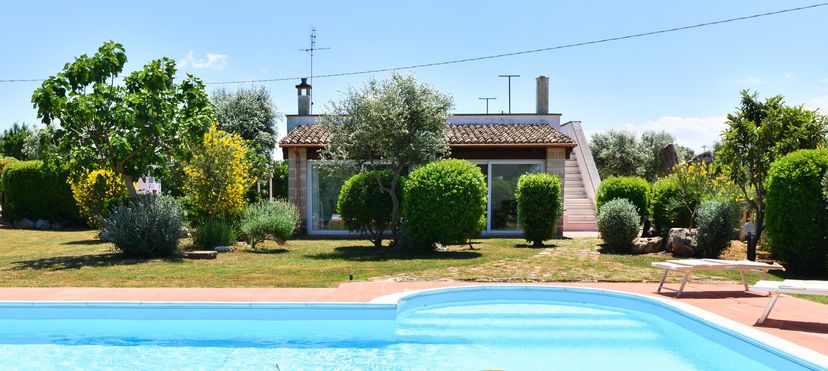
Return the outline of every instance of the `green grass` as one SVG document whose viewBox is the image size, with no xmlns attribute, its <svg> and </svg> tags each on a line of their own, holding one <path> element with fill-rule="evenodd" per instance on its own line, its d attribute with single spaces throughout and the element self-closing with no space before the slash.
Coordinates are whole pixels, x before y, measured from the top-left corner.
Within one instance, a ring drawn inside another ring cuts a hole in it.
<svg viewBox="0 0 828 371">
<path fill-rule="evenodd" d="M 386 279 L 447 279 L 492 282 L 540 282 L 559 281 L 582 282 L 610 281 L 617 282 L 658 282 L 661 271 L 650 267 L 651 262 L 669 259 L 669 255 L 661 254 L 639 255 L 599 254 L 595 247 L 602 242 L 597 239 L 554 239 L 544 248 L 531 248 L 522 239 L 479 239 L 473 251 L 466 246 L 452 246 L 446 251 L 431 252 L 378 249 L 365 240 L 293 240 L 282 246 L 267 241 L 259 251 L 242 248 L 232 253 L 220 254 L 217 260 L 157 259 L 132 259 L 115 252 L 111 244 L 97 241 L 94 231 L 40 231 L 0 229 L 0 286 L 11 287 L 63 286 L 88 287 L 329 287 L 348 280 L 351 274 L 355 280 Z M 694 273 L 694 281 L 739 281 L 738 272 L 711 271 Z M 739 243 L 725 254 L 744 256 Z M 777 272 L 770 279 L 792 278 Z M 807 299 L 828 303 L 826 296 Z M 754 283 L 760 276 L 751 273 L 749 280 Z M 189 240 L 182 240 L 183 245 L 188 248 Z M 673 275 L 670 282 L 674 282 L 680 277 Z"/>
</svg>

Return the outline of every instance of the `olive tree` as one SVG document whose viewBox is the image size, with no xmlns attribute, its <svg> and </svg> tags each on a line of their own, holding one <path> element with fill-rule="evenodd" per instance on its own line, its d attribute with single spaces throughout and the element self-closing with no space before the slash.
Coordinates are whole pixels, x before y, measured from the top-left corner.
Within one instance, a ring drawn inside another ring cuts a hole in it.
<svg viewBox="0 0 828 371">
<path fill-rule="evenodd" d="M 369 165 L 373 168 L 386 167 L 392 174 L 390 182 L 385 183 L 377 176 L 376 181 L 383 191 L 390 195 L 392 203 L 392 216 L 389 228 L 392 233 L 395 245 L 400 242 L 399 226 L 401 211 L 401 203 L 396 191 L 401 176 L 411 165 L 428 163 L 443 157 L 449 153 L 446 134 L 449 111 L 454 105 L 450 97 L 408 75 L 393 74 L 383 81 L 371 80 L 361 90 L 349 89 L 341 100 L 330 104 L 329 113 L 322 115 L 319 121 L 330 134 L 330 140 L 322 154 L 325 159 L 343 161 L 353 161 Z"/>
<path fill-rule="evenodd" d="M 260 86 L 249 88 L 241 88 L 233 92 L 222 89 L 213 92 L 211 99 L 218 122 L 218 128 L 223 131 L 237 134 L 249 143 L 253 173 L 260 178 L 274 167 L 273 153 L 277 140 L 277 133 L 275 125 L 278 115 L 267 88 Z"/>
<path fill-rule="evenodd" d="M 121 177 L 130 195 L 135 196 L 134 179 L 144 175 L 154 165 L 165 165 L 174 159 L 189 155 L 193 143 L 198 143 L 213 119 L 212 109 L 203 85 L 199 79 L 189 74 L 179 84 L 175 81 L 176 63 L 173 59 L 163 58 L 151 61 L 141 69 L 126 76 L 122 84 L 116 80 L 123 70 L 127 58 L 123 45 L 110 41 L 103 44 L 93 56 L 82 55 L 64 66 L 63 70 L 45 80 L 33 94 L 32 101 L 42 122 L 55 129 L 56 153 L 74 171 L 105 166 Z M 166 166 L 159 166 L 158 173 L 164 172 Z"/>
</svg>

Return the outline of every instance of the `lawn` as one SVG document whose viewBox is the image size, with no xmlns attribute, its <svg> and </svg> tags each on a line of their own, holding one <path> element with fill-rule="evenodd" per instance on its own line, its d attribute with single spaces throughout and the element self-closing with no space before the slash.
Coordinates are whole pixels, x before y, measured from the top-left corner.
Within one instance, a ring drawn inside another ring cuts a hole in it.
<svg viewBox="0 0 828 371">
<path fill-rule="evenodd" d="M 447 251 L 429 252 L 410 252 L 376 248 L 364 240 L 293 240 L 282 247 L 268 241 L 260 252 L 242 248 L 235 252 L 220 254 L 217 260 L 157 259 L 131 259 L 113 251 L 113 245 L 96 240 L 94 231 L 40 231 L 0 229 L 0 286 L 11 287 L 36 286 L 117 287 L 328 287 L 347 280 L 352 275 L 354 280 L 395 279 L 399 280 L 422 279 L 426 280 L 447 279 L 492 282 L 598 281 L 657 282 L 662 271 L 650 268 L 650 262 L 670 259 L 666 254 L 635 255 L 599 254 L 595 247 L 602 242 L 597 239 L 560 239 L 551 241 L 545 248 L 530 248 L 522 239 L 481 239 L 476 241 L 474 251 L 466 246 L 452 246 Z M 738 272 L 710 272 L 694 274 L 695 280 L 721 281 L 738 279 Z M 726 254 L 744 256 L 741 244 L 735 244 Z M 190 240 L 182 240 L 186 249 Z M 753 282 L 758 275 L 750 275 Z"/>
</svg>

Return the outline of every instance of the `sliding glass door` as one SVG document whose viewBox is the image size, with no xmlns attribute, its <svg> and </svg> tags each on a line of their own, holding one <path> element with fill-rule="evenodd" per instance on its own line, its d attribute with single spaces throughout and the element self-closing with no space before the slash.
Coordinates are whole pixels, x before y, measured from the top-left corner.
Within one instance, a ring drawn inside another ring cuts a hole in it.
<svg viewBox="0 0 828 371">
<path fill-rule="evenodd" d="M 320 232 L 329 233 L 333 231 L 341 233 L 347 233 L 342 220 L 339 215 L 337 208 L 337 203 L 340 190 L 344 182 L 359 171 L 355 166 L 325 166 L 310 161 L 309 166 L 310 181 L 308 188 L 309 211 L 308 228 L 309 233 Z"/>
<path fill-rule="evenodd" d="M 519 177 L 524 174 L 543 172 L 543 160 L 488 160 L 486 161 L 475 161 L 486 178 L 489 192 L 488 198 L 489 202 L 487 214 L 487 232 L 503 233 L 516 232 L 520 232 L 520 225 L 517 214 L 517 205 L 515 194 Z"/>
</svg>

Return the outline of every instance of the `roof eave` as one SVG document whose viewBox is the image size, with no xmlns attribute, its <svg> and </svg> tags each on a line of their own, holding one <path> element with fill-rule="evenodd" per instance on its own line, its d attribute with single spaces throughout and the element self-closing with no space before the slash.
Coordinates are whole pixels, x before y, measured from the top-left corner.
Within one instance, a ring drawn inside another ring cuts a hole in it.
<svg viewBox="0 0 828 371">
<path fill-rule="evenodd" d="M 499 148 L 508 147 L 533 148 L 573 148 L 577 146 L 575 143 L 519 143 L 515 144 L 501 143 L 476 143 L 474 144 L 449 144 L 450 147 L 501 147 Z"/>
</svg>

